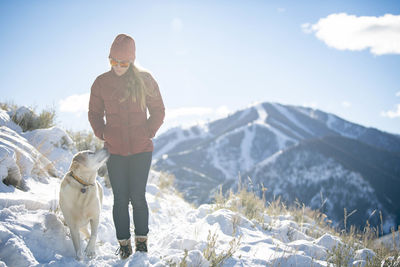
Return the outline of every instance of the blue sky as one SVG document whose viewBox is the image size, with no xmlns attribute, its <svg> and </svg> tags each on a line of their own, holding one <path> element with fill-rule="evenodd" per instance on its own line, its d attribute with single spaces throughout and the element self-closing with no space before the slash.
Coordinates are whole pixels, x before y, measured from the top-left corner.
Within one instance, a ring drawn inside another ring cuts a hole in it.
<svg viewBox="0 0 400 267">
<path fill-rule="evenodd" d="M 90 87 L 96 77 L 110 68 L 107 59 L 110 46 L 115 36 L 120 33 L 127 33 L 135 39 L 137 64 L 151 71 L 158 82 L 167 108 L 166 122 L 161 131 L 178 124 L 186 124 L 219 117 L 257 102 L 269 101 L 302 106 L 311 106 L 337 115 L 362 125 L 400 134 L 400 3 L 396 1 L 175 1 L 0 1 L 0 56 L 3 62 L 0 68 L 0 101 L 11 101 L 20 105 L 34 106 L 39 110 L 54 106 L 57 111 L 59 124 L 68 129 L 89 129 L 86 111 Z"/>
</svg>

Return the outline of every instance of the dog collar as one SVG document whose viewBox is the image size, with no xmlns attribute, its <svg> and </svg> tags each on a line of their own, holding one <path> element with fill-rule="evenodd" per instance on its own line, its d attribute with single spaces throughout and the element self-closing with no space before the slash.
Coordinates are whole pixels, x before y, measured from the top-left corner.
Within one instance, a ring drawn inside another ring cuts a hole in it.
<svg viewBox="0 0 400 267">
<path fill-rule="evenodd" d="M 77 181 L 82 185 L 84 186 L 81 190 L 82 193 L 85 193 L 86 191 L 86 187 L 95 185 L 93 184 L 89 184 L 85 182 L 81 179 L 78 176 L 74 175 L 72 171 L 70 171 L 70 175 Z"/>
</svg>

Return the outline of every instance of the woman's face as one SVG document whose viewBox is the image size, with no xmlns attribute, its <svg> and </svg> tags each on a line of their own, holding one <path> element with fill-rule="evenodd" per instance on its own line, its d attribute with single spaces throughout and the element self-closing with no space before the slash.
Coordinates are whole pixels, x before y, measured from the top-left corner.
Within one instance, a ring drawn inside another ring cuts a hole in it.
<svg viewBox="0 0 400 267">
<path fill-rule="evenodd" d="M 124 74 L 125 74 L 128 69 L 130 65 L 130 62 L 126 61 L 119 61 L 114 59 L 110 59 L 110 61 L 112 68 L 117 75 L 120 76 Z"/>
</svg>

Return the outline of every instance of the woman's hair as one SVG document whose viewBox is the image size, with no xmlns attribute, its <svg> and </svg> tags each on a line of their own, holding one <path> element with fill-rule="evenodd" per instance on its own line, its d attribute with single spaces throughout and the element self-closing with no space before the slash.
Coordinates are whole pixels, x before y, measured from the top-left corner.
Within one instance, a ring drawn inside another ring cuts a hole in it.
<svg viewBox="0 0 400 267">
<path fill-rule="evenodd" d="M 153 89 L 147 87 L 141 76 L 140 71 L 135 65 L 131 63 L 129 67 L 125 76 L 127 84 L 127 89 L 124 97 L 119 101 L 122 102 L 130 98 L 132 102 L 137 102 L 142 110 L 145 111 L 146 107 L 146 97 L 147 95 L 151 96 L 155 93 Z"/>
</svg>

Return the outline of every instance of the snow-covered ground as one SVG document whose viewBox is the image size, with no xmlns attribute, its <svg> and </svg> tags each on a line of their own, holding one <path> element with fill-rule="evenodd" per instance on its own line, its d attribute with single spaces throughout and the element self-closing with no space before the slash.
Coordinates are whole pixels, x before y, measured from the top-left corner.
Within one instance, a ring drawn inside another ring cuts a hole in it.
<svg viewBox="0 0 400 267">
<path fill-rule="evenodd" d="M 227 209 L 215 209 L 214 205 L 205 204 L 195 208 L 186 202 L 171 188 L 160 189 L 159 184 L 164 175 L 151 170 L 146 194 L 150 213 L 149 253 L 136 253 L 126 260 L 121 260 L 115 254 L 117 243 L 112 217 L 113 196 L 111 190 L 106 187 L 102 178 L 98 178 L 104 189 L 104 197 L 96 248 L 97 256 L 93 259 L 76 260 L 74 251 L 68 228 L 64 225 L 62 213 L 58 207 L 58 196 L 62 173 L 66 171 L 72 156 L 70 141 L 64 131 L 56 127 L 24 133 L 9 121 L 6 113 L 2 112 L 0 120 L 0 153 L 0 177 L 2 181 L 11 171 L 18 172 L 29 190 L 22 191 L 6 185 L 0 182 L 0 266 L 170 266 L 186 260 L 187 266 L 211 266 L 211 262 L 205 258 L 204 253 L 210 243 L 209 237 L 214 236 L 216 240 L 216 251 L 217 255 L 227 252 L 232 244 L 237 246 L 233 255 L 224 262 L 223 266 L 327 266 L 328 250 L 341 243 L 339 238 L 323 232 L 318 239 L 305 234 L 319 228 L 309 223 L 297 224 L 292 216 L 285 214 L 274 216 L 261 213 L 264 223 L 249 220 L 241 214 Z M 361 263 L 374 252 L 364 249 L 356 252 L 351 263 Z"/>
<path fill-rule="evenodd" d="M 187 262 L 189 266 L 209 266 L 209 262 L 204 258 L 203 253 L 207 246 L 207 238 L 210 232 L 217 235 L 217 254 L 229 250 L 229 242 L 241 236 L 239 247 L 232 257 L 225 261 L 224 266 L 327 266 L 326 257 L 326 249 L 330 249 L 341 242 L 337 237 L 326 234 L 316 240 L 304 233 L 315 226 L 308 224 L 298 225 L 290 215 L 270 216 L 264 215 L 264 225 L 247 219 L 242 215 L 226 209 L 215 210 L 213 205 L 203 205 L 195 209 L 171 190 L 162 190 L 156 185 L 161 173 L 151 172 L 150 179 L 147 188 L 147 197 L 150 213 L 149 254 L 137 253 L 123 262 L 114 253 L 117 248 L 117 243 L 112 218 L 112 192 L 103 185 L 105 195 L 97 245 L 97 255 L 93 260 L 87 259 L 80 262 L 75 260 L 75 254 L 68 229 L 63 223 L 63 218 L 57 206 L 60 179 L 51 177 L 47 185 L 33 179 L 28 179 L 29 193 L 18 190 L 0 193 L 0 265 L 13 266 L 166 266 L 181 262 L 184 256 L 184 249 L 188 250 Z M 372 252 L 366 250 L 358 252 L 360 260 L 367 255 L 371 256 Z"/>
</svg>

